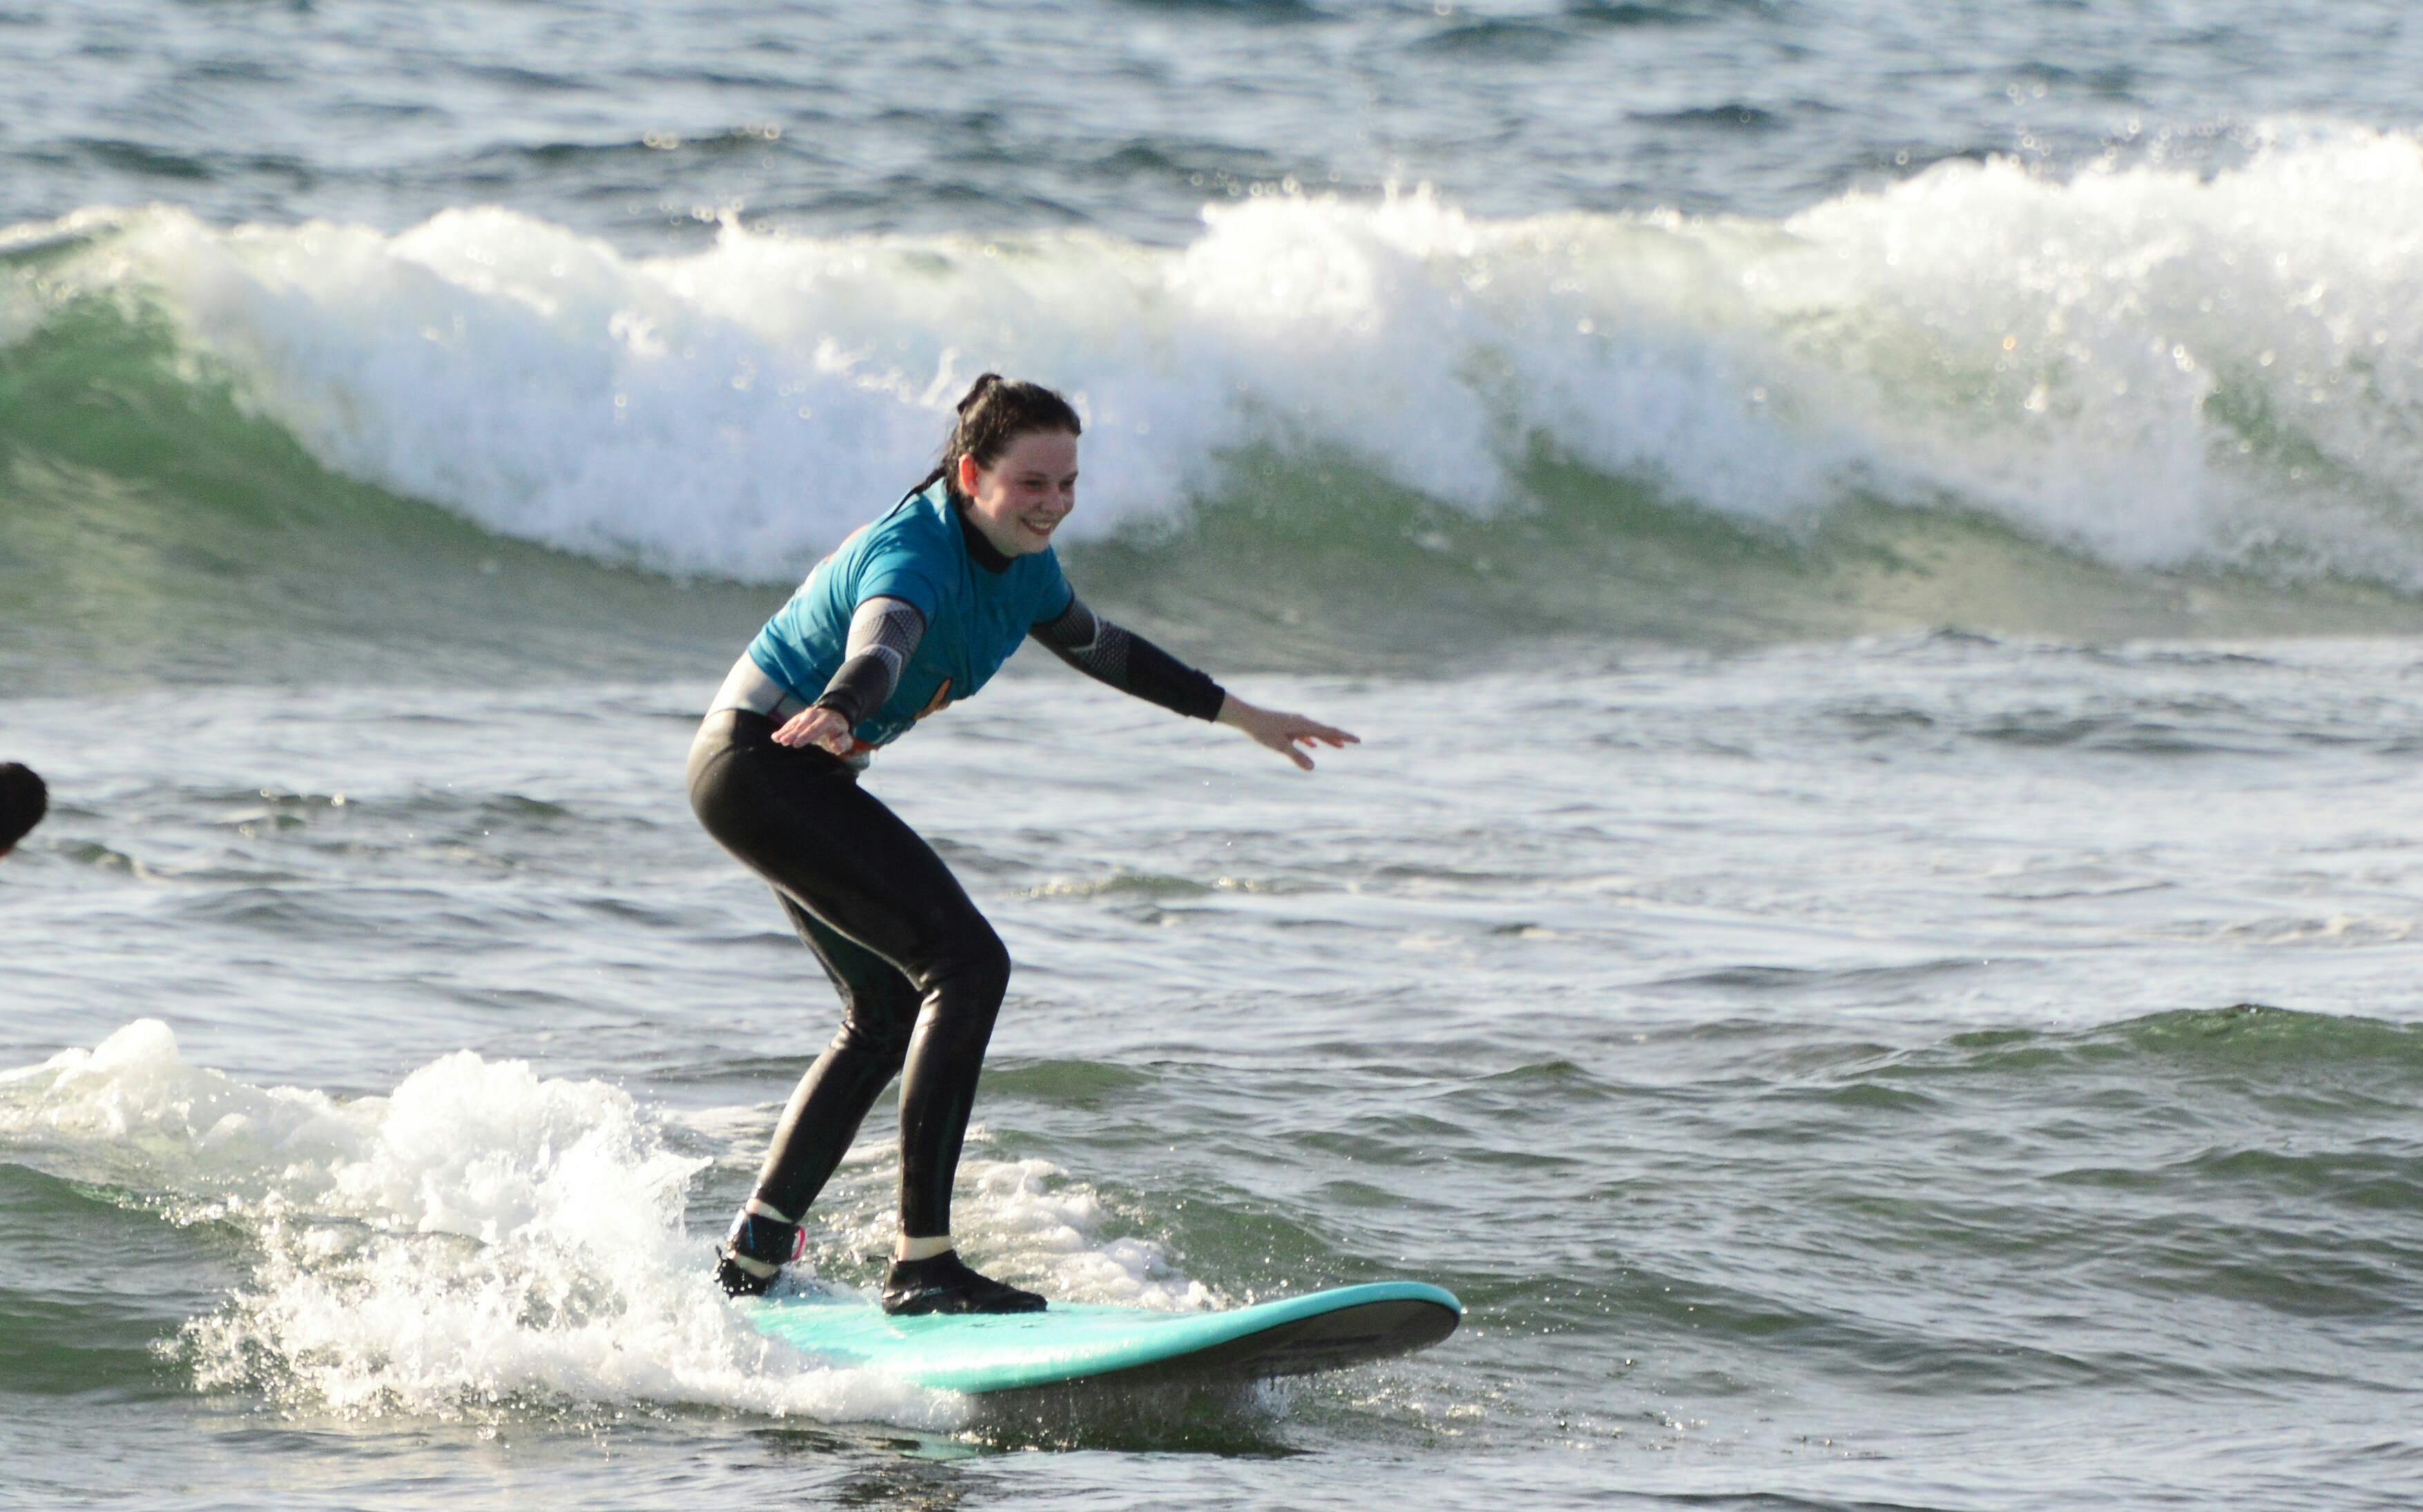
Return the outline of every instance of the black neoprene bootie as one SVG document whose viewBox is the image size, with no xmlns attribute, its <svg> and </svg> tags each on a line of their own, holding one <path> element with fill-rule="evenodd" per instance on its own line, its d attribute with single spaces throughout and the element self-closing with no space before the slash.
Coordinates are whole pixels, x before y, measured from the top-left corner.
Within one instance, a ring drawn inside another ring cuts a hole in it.
<svg viewBox="0 0 2423 1512">
<path fill-rule="evenodd" d="M 890 1315 L 912 1315 L 930 1313 L 1015 1313 L 1045 1311 L 1047 1301 L 1041 1297 L 974 1272 L 951 1250 L 921 1261 L 893 1260 L 881 1295 L 881 1309 Z"/>
<path fill-rule="evenodd" d="M 782 1265 L 798 1258 L 803 1245 L 800 1226 L 743 1210 L 724 1243 L 717 1250 L 716 1279 L 728 1296 L 762 1296 L 778 1277 Z"/>
</svg>

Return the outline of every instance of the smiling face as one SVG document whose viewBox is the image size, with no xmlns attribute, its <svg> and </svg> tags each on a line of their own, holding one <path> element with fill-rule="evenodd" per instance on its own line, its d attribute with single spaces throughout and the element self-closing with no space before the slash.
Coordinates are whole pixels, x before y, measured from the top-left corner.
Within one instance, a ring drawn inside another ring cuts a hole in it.
<svg viewBox="0 0 2423 1512">
<path fill-rule="evenodd" d="M 972 455 L 960 458 L 958 482 L 968 501 L 968 516 L 993 548 L 1011 557 L 1038 553 L 1050 546 L 1054 532 L 1075 504 L 1078 438 L 1064 430 L 1026 432 L 1011 439 L 992 467 L 980 466 Z"/>
</svg>

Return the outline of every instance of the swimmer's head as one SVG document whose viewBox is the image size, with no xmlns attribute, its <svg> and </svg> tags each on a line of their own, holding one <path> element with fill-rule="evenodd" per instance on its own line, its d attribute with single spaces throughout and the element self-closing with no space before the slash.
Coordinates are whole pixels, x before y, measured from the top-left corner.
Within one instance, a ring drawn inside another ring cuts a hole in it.
<svg viewBox="0 0 2423 1512">
<path fill-rule="evenodd" d="M 957 419 L 945 445 L 939 472 L 986 539 L 1008 556 L 1041 552 L 1073 504 L 1080 417 L 1059 393 L 1037 384 L 1007 380 L 990 373 L 979 378 L 958 404 Z"/>
<path fill-rule="evenodd" d="M 993 372 L 980 375 L 956 407 L 956 418 L 941 456 L 941 475 L 961 493 L 962 460 L 972 458 L 979 468 L 993 469 L 1020 437 L 1036 433 L 1064 433 L 1072 438 L 1082 434 L 1082 422 L 1071 406 L 1058 392 L 1038 384 L 1006 379 Z"/>
<path fill-rule="evenodd" d="M 27 767 L 12 762 L 0 764 L 0 855 L 4 855 L 44 817 L 47 807 L 47 790 L 42 779 Z"/>
</svg>

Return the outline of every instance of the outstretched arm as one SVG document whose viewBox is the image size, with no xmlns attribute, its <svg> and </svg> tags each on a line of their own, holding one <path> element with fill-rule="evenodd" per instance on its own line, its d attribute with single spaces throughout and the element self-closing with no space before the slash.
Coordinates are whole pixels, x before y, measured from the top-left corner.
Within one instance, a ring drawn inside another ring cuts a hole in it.
<svg viewBox="0 0 2423 1512">
<path fill-rule="evenodd" d="M 1225 692 L 1210 676 L 1183 663 L 1150 643 L 1099 616 L 1072 594 L 1068 608 L 1055 617 L 1030 627 L 1030 634 L 1069 665 L 1107 685 L 1181 714 L 1209 721 L 1219 717 Z"/>
<path fill-rule="evenodd" d="M 1073 596 L 1067 609 L 1054 619 L 1033 626 L 1030 633 L 1066 662 L 1098 680 L 1174 711 L 1238 727 L 1258 742 L 1282 754 L 1307 771 L 1314 764 L 1303 747 L 1321 742 L 1336 747 L 1357 742 L 1354 735 L 1299 715 L 1262 708 L 1224 691 L 1206 674 L 1183 664 L 1154 645 L 1097 615 Z"/>
</svg>

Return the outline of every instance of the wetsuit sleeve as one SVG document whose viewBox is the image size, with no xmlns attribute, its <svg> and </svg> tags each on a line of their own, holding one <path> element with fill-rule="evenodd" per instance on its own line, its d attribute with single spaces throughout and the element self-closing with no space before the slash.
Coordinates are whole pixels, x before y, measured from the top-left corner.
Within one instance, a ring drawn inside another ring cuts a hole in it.
<svg viewBox="0 0 2423 1512">
<path fill-rule="evenodd" d="M 917 607 L 898 597 L 876 597 L 861 602 L 852 615 L 842 662 L 812 707 L 831 708 L 844 715 L 853 728 L 880 708 L 891 696 L 926 628 L 926 616 Z"/>
<path fill-rule="evenodd" d="M 1112 687 L 1184 715 L 1211 721 L 1217 718 L 1227 694 L 1211 676 L 1181 662 L 1159 647 L 1095 614 L 1072 593 L 1065 610 L 1052 619 L 1035 624 L 1029 633 L 1070 666 Z"/>
</svg>

